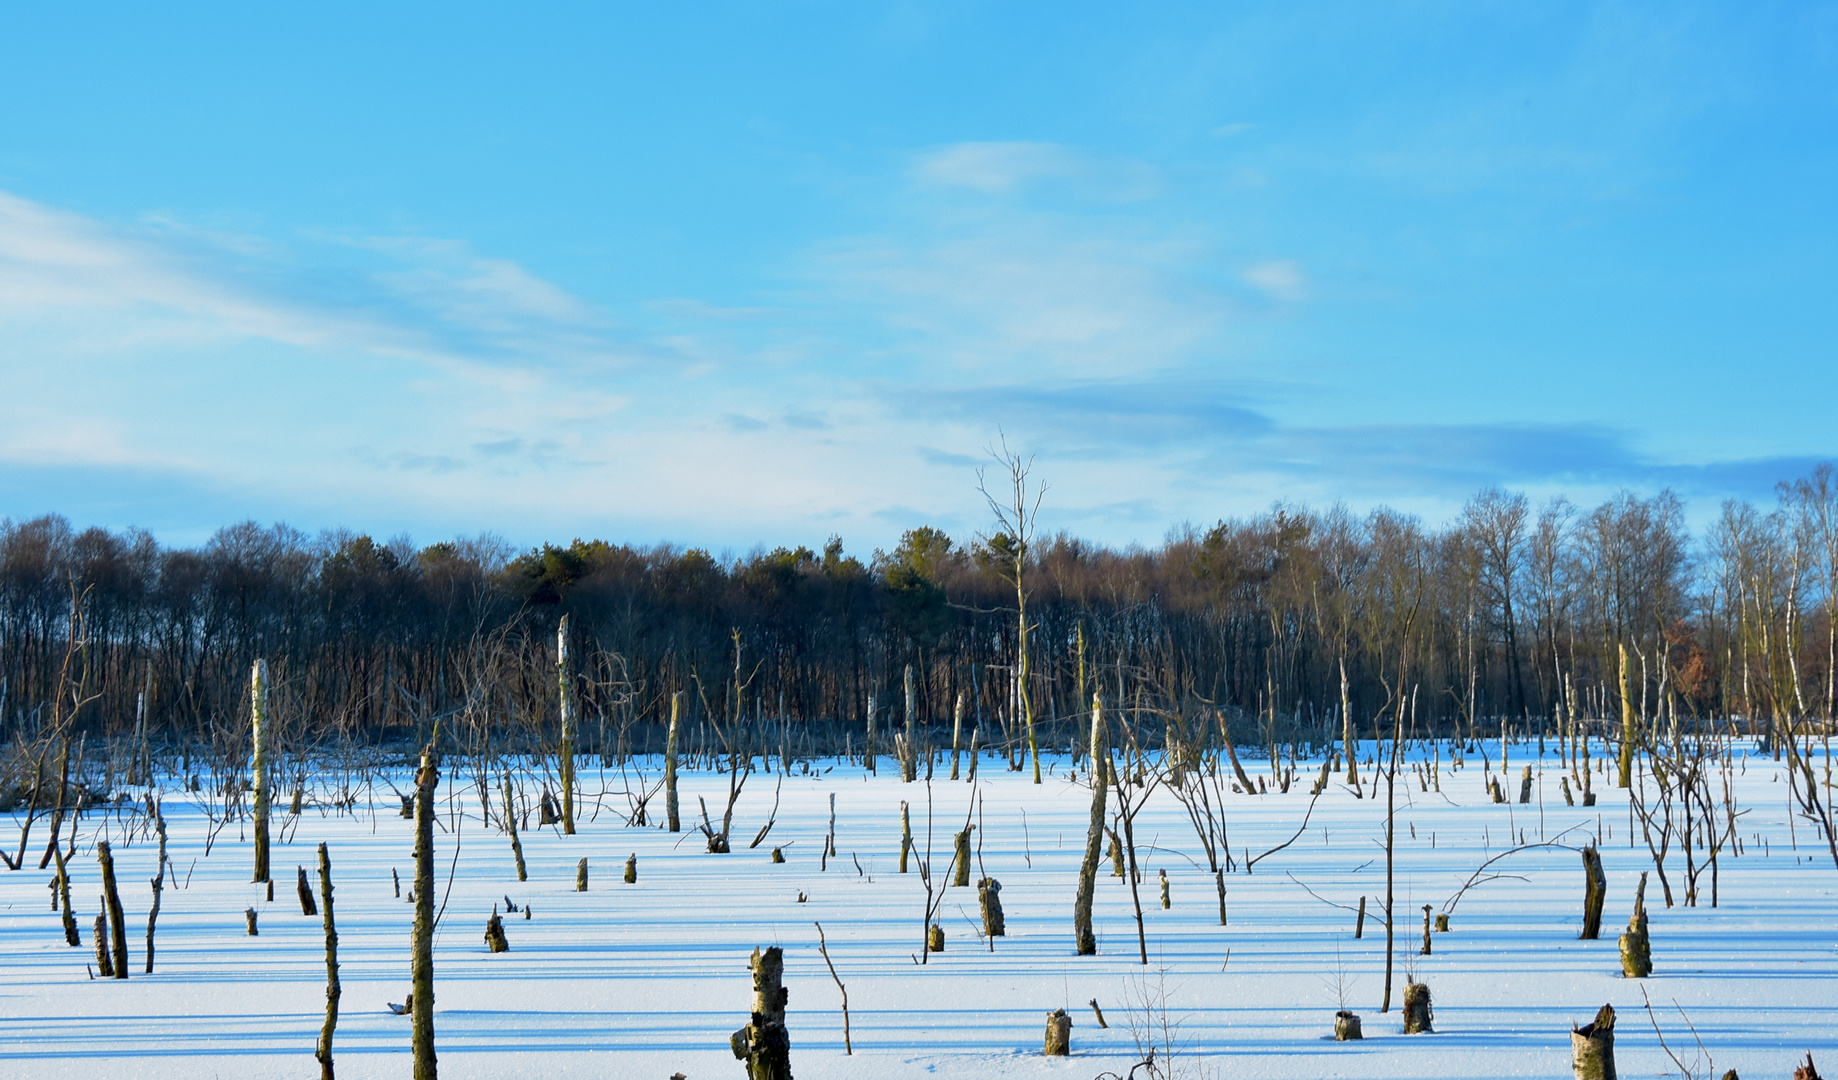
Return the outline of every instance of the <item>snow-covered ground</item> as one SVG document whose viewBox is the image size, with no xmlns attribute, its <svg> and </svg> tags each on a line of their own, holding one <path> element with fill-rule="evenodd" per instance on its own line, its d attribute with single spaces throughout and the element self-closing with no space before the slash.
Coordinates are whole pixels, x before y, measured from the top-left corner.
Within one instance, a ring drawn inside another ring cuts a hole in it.
<svg viewBox="0 0 1838 1080">
<path fill-rule="evenodd" d="M 741 1077 L 726 1040 L 749 1010 L 748 956 L 757 944 L 784 947 L 794 1071 L 800 1080 L 1011 1075 L 1092 1078 L 1138 1061 L 1128 1022 L 1145 997 L 1164 999 L 1188 1075 L 1280 1077 L 1569 1077 L 1569 1030 L 1613 1002 L 1622 1076 L 1676 1075 L 1643 1010 L 1644 989 L 1674 1050 L 1689 1063 L 1699 1051 L 1680 1008 L 1721 1070 L 1785 1078 L 1805 1051 L 1838 1073 L 1838 1038 L 1825 1014 L 1838 996 L 1838 871 L 1807 820 L 1790 826 L 1781 767 L 1750 749 L 1735 778 L 1744 853 L 1722 856 L 1716 906 L 1682 907 L 1683 858 L 1676 845 L 1666 864 L 1682 906 L 1666 909 L 1656 879 L 1647 890 L 1656 973 L 1648 980 L 1621 979 L 1615 939 L 1630 914 L 1636 880 L 1653 862 L 1611 777 L 1597 777 L 1598 807 L 1564 806 L 1555 748 L 1515 747 L 1505 787 L 1516 799 L 1521 764 L 1540 768 L 1534 804 L 1491 804 L 1478 755 L 1453 774 L 1443 753 L 1440 794 L 1403 775 L 1397 784 L 1397 972 L 1391 1012 L 1383 1013 L 1383 799 L 1333 786 L 1293 845 L 1227 877 L 1230 925 L 1220 927 L 1214 884 L 1184 810 L 1161 790 L 1136 820 L 1150 965 L 1140 965 L 1129 886 L 1102 866 L 1096 899 L 1099 956 L 1073 956 L 1072 903 L 1091 795 L 1059 759 L 1042 786 L 985 756 L 978 781 L 904 784 L 885 760 L 877 777 L 827 759 L 816 774 L 784 776 L 776 825 L 759 848 L 746 848 L 772 808 L 778 774 L 753 774 L 736 809 L 733 853 L 710 856 L 691 824 L 701 794 L 718 817 L 728 778 L 696 771 L 682 777 L 684 834 L 625 825 L 627 772 L 582 769 L 587 798 L 578 836 L 532 827 L 522 835 L 531 880 L 518 884 L 506 835 L 481 821 L 468 775 L 442 775 L 436 1025 L 441 1072 L 448 1077 Z M 353 816 L 310 806 L 297 822 L 277 813 L 274 902 L 254 883 L 248 829 L 231 822 L 204 855 L 209 821 L 193 795 L 165 795 L 175 882 L 163 893 L 155 974 L 141 975 L 154 842 L 124 839 L 121 819 L 86 816 L 72 873 L 84 948 L 67 948 L 45 886 L 50 871 L 0 872 L 0 1076 L 212 1077 L 309 1076 L 324 1005 L 323 929 L 294 899 L 294 866 L 312 867 L 317 842 L 331 846 L 344 995 L 334 1052 L 341 1077 L 407 1076 L 411 1027 L 385 1006 L 407 993 L 413 836 L 388 787 Z M 991 952 L 977 937 L 975 888 L 950 890 L 940 910 L 948 947 L 918 967 L 924 891 L 917 873 L 898 873 L 900 801 L 908 800 L 922 851 L 930 797 L 933 865 L 941 882 L 973 791 L 981 793 L 981 865 L 1002 883 L 1008 931 Z M 1484 861 L 1519 842 L 1599 837 L 1610 888 L 1602 940 L 1579 942 L 1583 872 L 1575 850 L 1545 847 L 1507 857 L 1454 907 L 1452 926 L 1419 958 L 1423 904 L 1442 909 Z M 89 936 L 100 888 L 92 841 L 108 830 L 128 915 L 132 979 L 92 981 Z M 1306 777 L 1285 794 L 1227 796 L 1229 840 L 1241 863 L 1295 834 L 1310 801 Z M 1435 1034 L 1404 1037 L 1399 1009 L 1406 961 L 1434 992 Z M 1041 1057 L 1045 1014 L 1063 1006 L 1074 1016 L 1073 1057 Z M 506 896 L 534 914 L 506 919 L 511 952 L 488 954 L 482 927 Z M 1338 967 L 1367 1039 L 1332 1042 Z M 840 995 L 816 947 L 819 920 L 850 999 L 854 1056 L 845 1056 Z M 834 794 L 838 856 L 819 869 Z M 1364 938 L 1355 940 L 1350 909 L 1369 896 Z M 575 892 L 575 864 L 590 859 L 591 890 Z M 1158 905 L 1159 870 L 1171 880 L 1172 909 Z M 260 937 L 245 935 L 243 910 L 260 910 Z M 639 882 L 621 883 L 623 860 L 636 853 Z M 1101 1030 L 1087 1002 L 1095 997 L 1111 1025 Z"/>
</svg>

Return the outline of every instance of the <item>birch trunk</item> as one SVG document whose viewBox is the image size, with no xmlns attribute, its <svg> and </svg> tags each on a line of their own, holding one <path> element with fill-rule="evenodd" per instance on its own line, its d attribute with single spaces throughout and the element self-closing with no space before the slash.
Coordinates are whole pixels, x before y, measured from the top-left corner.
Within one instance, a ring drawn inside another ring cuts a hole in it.
<svg viewBox="0 0 1838 1080">
<path fill-rule="evenodd" d="M 560 769 L 562 789 L 562 822 L 564 834 L 571 835 L 575 834 L 574 814 L 576 716 L 574 698 L 572 692 L 568 634 L 569 616 L 563 615 L 557 632 L 557 659 L 559 704 L 561 723 Z"/>
<path fill-rule="evenodd" d="M 433 830 L 436 811 L 435 799 L 439 776 L 432 744 L 423 749 L 416 783 L 415 820 L 416 833 L 414 895 L 416 907 L 411 946 L 411 976 L 413 999 L 413 1031 L 412 1044 L 414 1080 L 437 1080 L 437 1065 L 434 1042 L 434 970 L 432 953 L 434 928 L 434 867 Z"/>
<path fill-rule="evenodd" d="M 1106 815 L 1106 796 L 1105 763 L 1108 757 L 1101 701 L 1094 693 L 1091 706 L 1090 759 L 1089 779 L 1092 790 L 1092 807 L 1086 849 L 1080 870 L 1074 911 L 1076 955 L 1097 955 L 1097 945 L 1092 925 L 1092 907 L 1096 876 L 1102 854 Z"/>
</svg>

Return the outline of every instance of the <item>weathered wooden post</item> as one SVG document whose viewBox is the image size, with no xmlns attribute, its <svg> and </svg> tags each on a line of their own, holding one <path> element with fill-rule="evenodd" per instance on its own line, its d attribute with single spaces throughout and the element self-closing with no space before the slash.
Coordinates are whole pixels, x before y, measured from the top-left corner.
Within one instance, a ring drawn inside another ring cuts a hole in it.
<svg viewBox="0 0 1838 1080">
<path fill-rule="evenodd" d="M 1002 887 L 999 881 L 993 878 L 984 878 L 979 881 L 979 901 L 985 934 L 989 937 L 1005 936 L 1005 915 L 999 899 L 999 893 Z"/>
<path fill-rule="evenodd" d="M 433 1014 L 435 1000 L 433 954 L 434 914 L 434 850 L 433 837 L 436 808 L 435 800 L 439 776 L 434 746 L 432 741 L 423 749 L 416 779 L 416 815 L 415 878 L 412 890 L 417 905 L 412 934 L 411 963 L 413 1031 L 412 1046 L 414 1080 L 437 1080 L 437 1061 L 435 1052 Z"/>
<path fill-rule="evenodd" d="M 252 792 L 255 859 L 253 882 L 264 882 L 270 879 L 269 861 L 270 857 L 268 760 L 269 725 L 268 708 L 268 675 L 265 659 L 256 659 L 252 667 L 251 682 L 253 759 L 252 764 Z"/>
<path fill-rule="evenodd" d="M 730 1035 L 730 1047 L 736 1059 L 745 1061 L 749 1080 L 793 1080 L 789 1063 L 789 1037 L 783 1022 L 788 993 L 782 983 L 783 969 L 783 951 L 775 945 L 762 951 L 756 947 L 750 962 L 753 977 L 754 1001 L 749 1024 Z"/>
<path fill-rule="evenodd" d="M 315 1056 L 322 1068 L 321 1080 L 334 1080 L 332 1045 L 342 991 L 338 973 L 337 948 L 338 943 L 333 910 L 333 889 L 327 843 L 321 842 L 318 846 L 318 868 L 326 944 L 327 984 L 326 996 L 327 1000 L 326 1018 L 315 1051 Z"/>
<path fill-rule="evenodd" d="M 559 623 L 557 637 L 557 661 L 559 704 L 561 723 L 560 767 L 562 790 L 562 822 L 564 834 L 571 835 L 575 833 L 574 812 L 576 718 L 570 664 L 568 634 L 569 616 L 564 614 Z"/>
<path fill-rule="evenodd" d="M 672 693 L 669 725 L 666 738 L 665 767 L 664 779 L 665 784 L 667 828 L 670 833 L 681 832 L 680 822 L 677 777 L 678 738 L 681 705 L 683 695 L 680 690 Z"/>
<path fill-rule="evenodd" d="M 1611 1005 L 1605 1004 L 1591 1023 L 1578 1028 L 1573 1026 L 1572 1037 L 1572 1066 L 1575 1080 L 1616 1080 L 1613 1029 L 1616 1015 Z"/>
<path fill-rule="evenodd" d="M 1070 1056 L 1070 1033 L 1072 1026 L 1071 1018 L 1063 1007 L 1047 1015 L 1043 1051 L 1045 1056 Z"/>
<path fill-rule="evenodd" d="M 1090 744 L 1091 767 L 1088 776 L 1092 792 L 1092 806 L 1085 854 L 1081 864 L 1075 901 L 1075 947 L 1077 955 L 1095 955 L 1098 949 L 1092 922 L 1092 908 L 1096 876 L 1102 853 L 1106 812 L 1106 789 L 1103 764 L 1107 757 L 1101 700 L 1095 693 L 1092 698 Z"/>
<path fill-rule="evenodd" d="M 1433 1032 L 1432 1023 L 1431 994 L 1426 984 L 1412 981 L 1407 983 L 1403 996 L 1404 1030 L 1405 1034 L 1429 1033 Z"/>
<path fill-rule="evenodd" d="M 1593 846 L 1587 846 L 1581 851 L 1585 874 L 1584 920 L 1580 940 L 1599 940 L 1606 890 L 1606 879 L 1599 851 Z"/>
<path fill-rule="evenodd" d="M 1629 929 L 1619 937 L 1619 948 L 1624 977 L 1641 978 L 1649 976 L 1652 971 L 1648 919 L 1644 906 L 1644 891 L 1648 874 L 1643 870 L 1637 891 L 1635 909 L 1629 921 Z"/>
<path fill-rule="evenodd" d="M 110 937 L 113 955 L 113 978 L 126 980 L 129 976 L 124 912 L 119 896 L 110 846 L 107 841 L 96 841 L 96 849 L 101 868 L 104 899 L 110 925 Z"/>
</svg>

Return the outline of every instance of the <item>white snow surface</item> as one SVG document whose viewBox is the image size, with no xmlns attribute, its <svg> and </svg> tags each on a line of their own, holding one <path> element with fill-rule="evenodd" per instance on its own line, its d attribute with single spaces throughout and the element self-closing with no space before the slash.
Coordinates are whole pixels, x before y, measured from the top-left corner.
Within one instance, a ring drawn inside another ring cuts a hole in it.
<svg viewBox="0 0 1838 1080">
<path fill-rule="evenodd" d="M 743 1077 L 726 1044 L 751 1007 L 748 956 L 757 945 L 784 948 L 793 1071 L 799 1079 L 1125 1075 L 1139 1058 L 1129 1026 L 1145 995 L 1164 999 L 1178 1048 L 1175 1075 L 1279 1078 L 1570 1077 L 1570 1030 L 1612 1002 L 1622 1076 L 1677 1075 L 1642 1007 L 1646 991 L 1671 1049 L 1692 1065 L 1700 1049 L 1746 1078 L 1788 1076 L 1804 1052 L 1838 1074 L 1838 1048 L 1827 1012 L 1838 998 L 1838 871 L 1811 821 L 1791 821 L 1781 766 L 1749 746 L 1734 778 L 1744 851 L 1722 854 L 1714 909 L 1706 871 L 1699 907 L 1683 907 L 1684 858 L 1675 842 L 1666 864 L 1679 905 L 1667 908 L 1656 877 L 1647 889 L 1655 973 L 1649 980 L 1622 979 L 1616 950 L 1640 872 L 1654 865 L 1611 774 L 1595 777 L 1598 807 L 1565 806 L 1555 747 L 1515 746 L 1504 785 L 1515 800 L 1522 763 L 1539 771 L 1534 803 L 1492 805 L 1478 753 L 1457 773 L 1442 753 L 1440 794 L 1403 773 L 1397 781 L 1396 946 L 1392 1009 L 1384 1013 L 1384 795 L 1333 784 L 1294 843 L 1243 872 L 1243 862 L 1295 834 L 1310 804 L 1308 764 L 1288 794 L 1228 795 L 1225 810 L 1237 871 L 1227 874 L 1229 925 L 1220 926 L 1215 886 L 1184 810 L 1164 789 L 1136 819 L 1149 965 L 1140 964 L 1129 885 L 1101 865 L 1095 909 L 1100 955 L 1073 956 L 1072 904 L 1091 806 L 1087 777 L 1055 758 L 1043 785 L 985 754 L 976 784 L 948 781 L 948 753 L 929 785 L 825 758 L 812 775 L 754 772 L 736 806 L 733 853 L 711 856 L 693 826 L 701 795 L 719 820 L 729 778 L 700 770 L 682 775 L 683 834 L 663 831 L 660 793 L 648 828 L 627 825 L 628 791 L 657 783 L 658 761 L 580 769 L 585 795 L 578 835 L 532 826 L 522 834 L 531 879 L 518 883 L 506 834 L 481 820 L 472 777 L 457 758 L 443 766 L 437 846 L 436 1043 L 443 1077 Z M 334 1050 L 340 1078 L 408 1077 L 411 1023 L 385 1007 L 408 991 L 413 830 L 382 783 L 352 815 L 310 801 L 297 820 L 277 803 L 273 901 L 253 882 L 250 829 L 232 820 L 204 853 L 210 822 L 196 795 L 164 793 L 174 874 L 161 902 L 155 974 L 141 974 L 156 846 L 123 812 L 85 816 L 71 875 L 84 947 L 66 947 L 37 858 L 48 834 L 37 825 L 26 871 L 0 873 L 0 1077 L 315 1077 L 314 1047 L 326 1000 L 322 920 L 301 915 L 293 868 L 305 865 L 316 890 L 315 845 L 330 844 L 344 991 Z M 941 884 L 974 791 L 981 795 L 980 871 L 1001 880 L 1008 932 L 991 951 L 976 931 L 976 889 L 950 889 L 940 909 L 948 947 L 919 966 L 923 891 L 918 872 L 898 873 L 900 802 L 909 801 L 922 857 L 930 805 L 931 860 Z M 1537 848 L 1505 858 L 1454 906 L 1451 929 L 1419 957 L 1424 903 L 1441 910 L 1483 862 L 1517 842 L 1599 839 L 1610 890 L 1601 941 L 1579 941 L 1583 873 L 1574 847 Z M 98 838 L 111 839 L 128 920 L 132 978 L 92 981 Z M 1407 962 L 1434 993 L 1435 1034 L 1403 1036 L 1400 1006 Z M 1041 1056 L 1046 1013 L 1065 1006 L 1074 1018 L 1072 1057 Z M 1332 1042 L 1338 964 L 1366 1040 Z M 510 953 L 488 954 L 482 927 L 506 896 L 534 913 L 506 917 Z M 817 949 L 817 920 L 848 991 L 854 1054 L 845 1055 L 840 994 Z M 819 866 L 834 793 L 838 856 Z M 760 847 L 747 847 L 778 798 L 777 823 Z M 1350 909 L 1369 897 L 1364 937 L 1355 940 Z M 590 859 L 591 889 L 574 891 L 576 862 Z M 1172 909 L 1159 907 L 1159 870 L 1171 880 Z M 260 936 L 245 935 L 243 910 L 259 909 Z M 620 881 L 625 857 L 637 854 L 638 883 Z M 1111 1025 L 1100 1029 L 1087 1002 L 1096 997 Z"/>
</svg>

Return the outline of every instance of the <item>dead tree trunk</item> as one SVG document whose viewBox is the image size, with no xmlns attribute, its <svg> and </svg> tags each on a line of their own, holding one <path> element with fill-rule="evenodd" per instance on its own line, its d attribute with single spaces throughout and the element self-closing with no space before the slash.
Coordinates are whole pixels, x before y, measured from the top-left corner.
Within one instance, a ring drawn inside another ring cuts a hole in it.
<svg viewBox="0 0 1838 1080">
<path fill-rule="evenodd" d="M 584 857 L 579 860 L 577 868 L 576 883 L 576 892 L 588 892 L 589 876 L 588 859 Z"/>
<path fill-rule="evenodd" d="M 1086 851 L 1081 865 L 1075 902 L 1075 945 L 1077 955 L 1097 955 L 1097 944 L 1092 924 L 1092 908 L 1096 876 L 1102 853 L 1106 814 L 1106 764 L 1108 757 L 1104 736 L 1105 732 L 1101 701 L 1095 693 L 1092 700 L 1090 742 L 1091 767 L 1088 776 L 1092 792 L 1092 805 Z"/>
<path fill-rule="evenodd" d="M 1404 1034 L 1432 1033 L 1432 1023 L 1431 994 L 1426 984 L 1408 981 L 1403 994 Z"/>
<path fill-rule="evenodd" d="M 631 853 L 625 863 L 623 875 L 624 883 L 633 884 L 638 881 L 636 853 Z M 775 861 L 783 861 L 782 857 Z M 780 849 L 775 848 L 775 853 Z"/>
<path fill-rule="evenodd" d="M 916 702 L 914 676 L 911 664 L 906 664 L 904 672 L 905 719 L 904 740 L 900 748 L 900 762 L 903 782 L 910 783 L 916 779 L 916 747 L 915 720 Z"/>
<path fill-rule="evenodd" d="M 98 973 L 104 978 L 113 978 L 114 974 L 109 945 L 108 921 L 105 908 L 104 912 L 96 917 L 93 928 L 93 939 Z"/>
<path fill-rule="evenodd" d="M 955 869 L 953 885 L 957 887 L 965 887 L 969 886 L 970 838 L 974 828 L 973 824 L 955 835 Z"/>
<path fill-rule="evenodd" d="M 435 800 L 439 776 L 434 748 L 431 742 L 423 751 L 416 780 L 415 817 L 416 832 L 414 892 L 416 911 L 412 934 L 411 966 L 413 1029 L 412 1044 L 414 1080 L 437 1080 L 437 1061 L 435 1052 L 433 1014 L 435 1000 L 433 955 L 434 915 L 434 854 L 433 833 L 436 810 Z"/>
<path fill-rule="evenodd" d="M 1616 1015 L 1611 1005 L 1604 1005 L 1592 1023 L 1572 1030 L 1572 1066 L 1575 1080 L 1616 1080 L 1613 1029 Z"/>
<path fill-rule="evenodd" d="M 157 857 L 158 861 L 156 877 L 150 881 L 153 896 L 149 912 L 146 943 L 145 974 L 152 974 L 154 969 L 155 946 L 154 939 L 156 923 L 160 908 L 167 861 L 166 845 L 167 835 L 163 814 L 158 803 L 154 802 L 153 811 L 158 843 Z"/>
<path fill-rule="evenodd" d="M 490 952 L 495 954 L 509 951 L 509 947 L 502 923 L 502 918 L 494 906 L 494 910 L 485 928 L 484 937 Z"/>
<path fill-rule="evenodd" d="M 745 1061 L 749 1080 L 793 1080 L 789 1062 L 789 1037 L 783 1022 L 788 993 L 782 984 L 783 968 L 782 950 L 775 945 L 762 951 L 756 948 L 750 962 L 753 975 L 754 1001 L 749 1024 L 730 1035 L 730 1047 L 736 1059 Z"/>
<path fill-rule="evenodd" d="M 1606 894 L 1606 879 L 1599 853 L 1595 847 L 1589 846 L 1581 850 L 1585 874 L 1584 921 L 1580 940 L 1597 940 L 1600 936 L 1601 923 Z"/>
<path fill-rule="evenodd" d="M 308 883 L 306 872 L 303 866 L 297 866 L 297 879 L 296 890 L 304 916 L 316 916 L 318 912 L 315 904 L 312 890 Z"/>
<path fill-rule="evenodd" d="M 333 912 L 333 889 L 327 843 L 321 842 L 318 846 L 318 867 L 326 944 L 327 986 L 326 995 L 327 1002 L 326 1017 L 315 1051 L 315 1057 L 321 1064 L 321 1080 L 334 1080 L 332 1045 L 342 991 L 338 974 L 337 945 L 338 941 Z"/>
<path fill-rule="evenodd" d="M 913 846 L 913 840 L 911 830 L 909 804 L 903 799 L 900 806 L 901 822 L 901 846 L 898 867 L 898 872 L 904 874 L 908 872 L 909 854 Z"/>
<path fill-rule="evenodd" d="M 1643 872 L 1638 886 L 1634 913 L 1630 918 L 1628 930 L 1619 937 L 1619 947 L 1624 977 L 1635 978 L 1644 978 L 1650 975 L 1652 970 L 1648 929 L 1648 918 L 1644 908 L 1644 891 L 1648 874 Z"/>
<path fill-rule="evenodd" d="M 502 784 L 504 803 L 504 820 L 509 833 L 519 882 L 527 882 L 527 871 L 516 821 L 517 813 L 511 782 L 508 773 L 502 779 Z"/>
<path fill-rule="evenodd" d="M 965 708 L 965 694 L 960 690 L 955 704 L 952 737 L 952 767 L 950 779 L 956 782 L 960 777 L 960 747 L 961 731 Z"/>
<path fill-rule="evenodd" d="M 67 863 L 60 848 L 54 847 L 53 851 L 56 860 L 57 874 L 56 884 L 58 901 L 61 905 L 62 915 L 62 923 L 67 944 L 73 947 L 81 947 L 80 931 L 75 919 L 70 898 L 70 889 Z"/>
<path fill-rule="evenodd" d="M 568 637 L 569 616 L 564 613 L 558 627 L 557 644 L 557 661 L 559 706 L 561 722 L 560 777 L 563 791 L 562 804 L 562 824 L 565 835 L 574 835 L 576 712 L 572 685 Z"/>
<path fill-rule="evenodd" d="M 270 857 L 268 767 L 269 718 L 268 713 L 268 675 L 265 659 L 256 659 L 251 672 L 252 738 L 253 747 L 251 772 L 255 857 L 253 881 L 264 882 L 270 879 L 269 861 Z"/>
<path fill-rule="evenodd" d="M 991 938 L 1005 935 L 1005 915 L 999 899 L 999 893 L 1002 887 L 998 880 L 986 877 L 979 881 L 978 893 L 985 934 Z"/>
<path fill-rule="evenodd" d="M 681 832 L 677 778 L 678 736 L 682 697 L 682 691 L 676 691 L 671 698 L 670 720 L 666 740 L 664 775 L 666 802 L 667 830 L 672 833 Z"/>
<path fill-rule="evenodd" d="M 1045 1056 L 1070 1056 L 1070 1033 L 1072 1026 L 1071 1017 L 1062 1007 L 1047 1015 L 1043 1052 Z"/>
<path fill-rule="evenodd" d="M 106 909 L 108 914 L 113 957 L 113 978 L 126 980 L 129 976 L 124 912 L 119 896 L 110 846 L 107 841 L 97 841 L 96 850 L 100 864 Z"/>
</svg>

